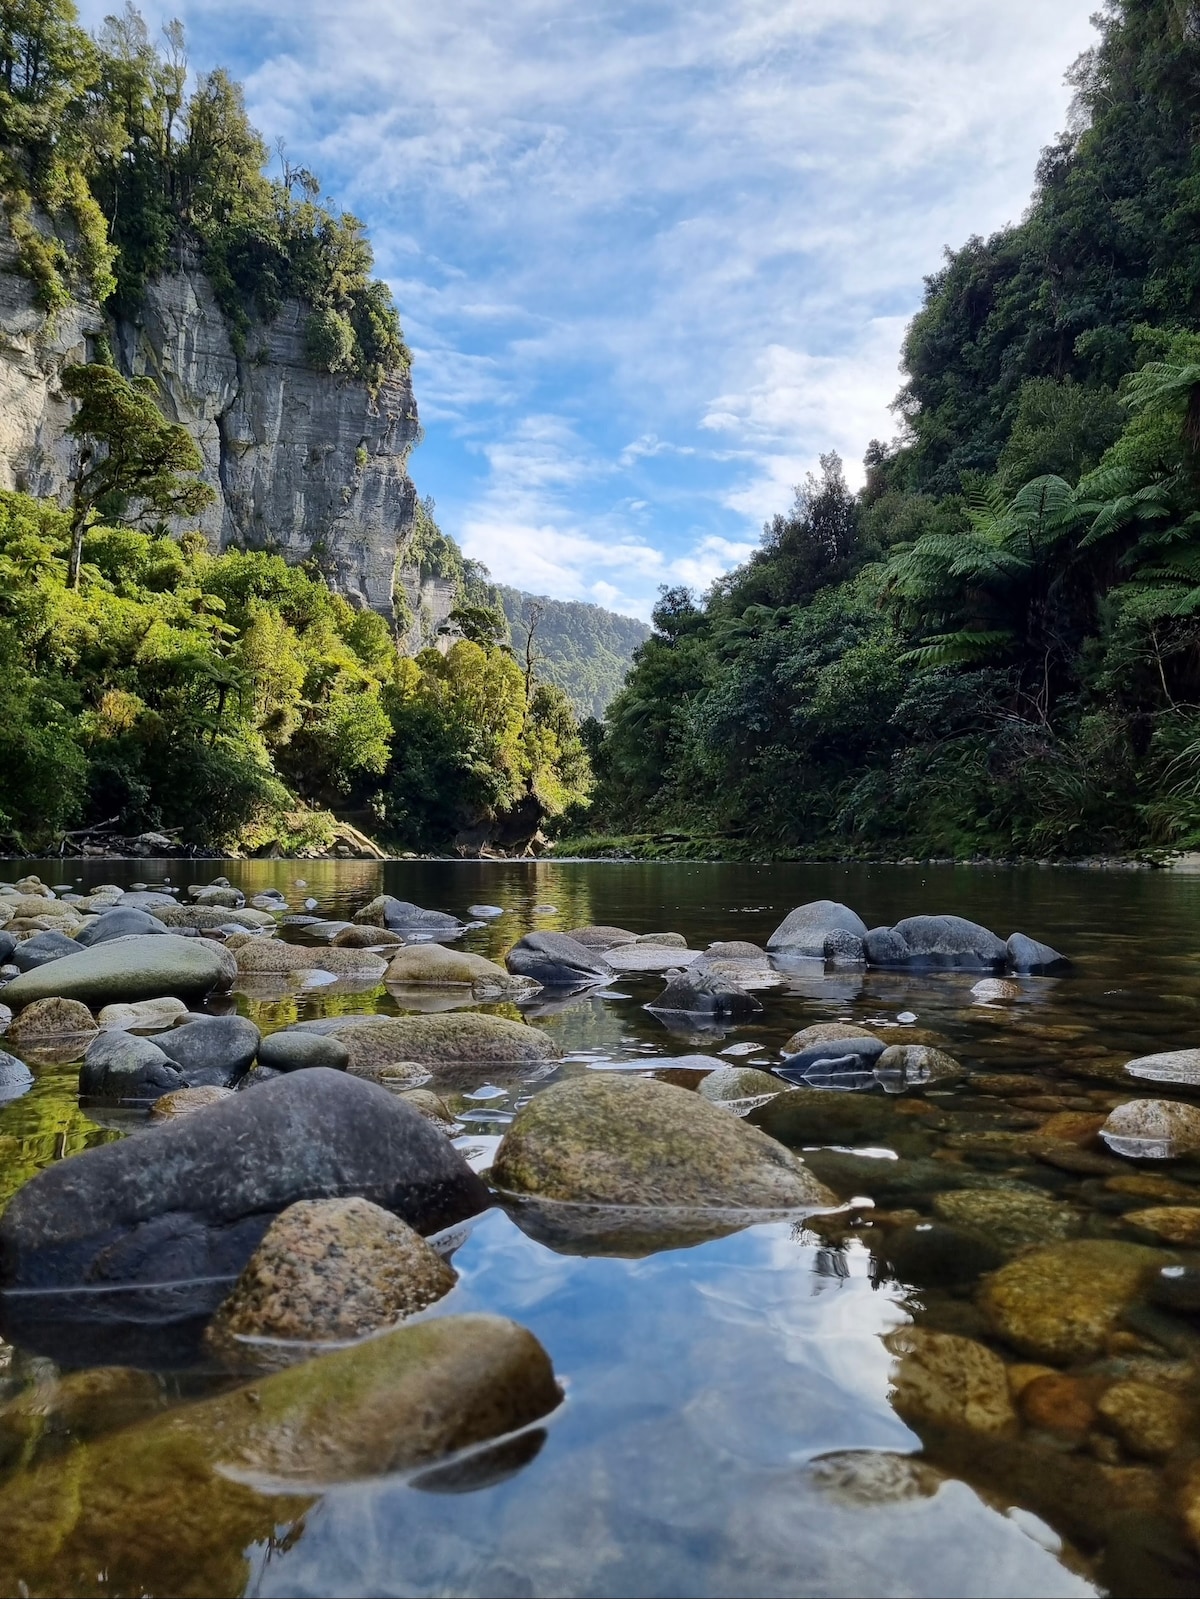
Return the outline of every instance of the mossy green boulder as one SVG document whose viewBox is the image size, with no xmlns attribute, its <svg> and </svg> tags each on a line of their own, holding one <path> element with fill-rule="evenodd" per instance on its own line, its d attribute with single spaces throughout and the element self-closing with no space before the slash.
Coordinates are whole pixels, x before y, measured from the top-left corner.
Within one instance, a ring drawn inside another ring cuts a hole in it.
<svg viewBox="0 0 1200 1599">
<path fill-rule="evenodd" d="M 92 1007 L 171 995 L 181 999 L 201 998 L 211 992 L 228 990 L 235 974 L 234 959 L 212 940 L 186 938 L 170 934 L 138 935 L 103 943 L 21 974 L 4 987 L 5 1003 L 15 1010 L 49 996 L 73 999 Z"/>
<path fill-rule="evenodd" d="M 530 1424 L 555 1409 L 561 1397 L 548 1356 L 531 1333 L 505 1318 L 466 1314 L 409 1326 L 323 1356 L 80 1447 L 8 1482 L 0 1495 L 0 1592 L 28 1595 L 150 1593 L 225 1595 L 246 1591 L 254 1547 L 284 1540 L 326 1486 L 420 1467 Z"/>
<path fill-rule="evenodd" d="M 537 1095 L 518 1114 L 500 1145 L 490 1177 L 501 1190 L 553 1200 L 603 1205 L 781 1209 L 833 1205 L 838 1201 L 798 1158 L 780 1144 L 696 1094 L 659 1081 L 596 1072 L 558 1084 Z"/>
</svg>

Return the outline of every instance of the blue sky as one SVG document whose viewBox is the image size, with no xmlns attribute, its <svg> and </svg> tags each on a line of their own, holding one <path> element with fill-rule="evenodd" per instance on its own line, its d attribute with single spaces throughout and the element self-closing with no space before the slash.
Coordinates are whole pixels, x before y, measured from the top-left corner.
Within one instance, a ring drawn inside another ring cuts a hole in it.
<svg viewBox="0 0 1200 1599">
<path fill-rule="evenodd" d="M 269 143 L 283 136 L 291 159 L 316 169 L 328 194 L 365 218 L 415 356 L 414 381 L 426 437 L 411 466 L 420 493 L 434 495 L 441 525 L 503 582 L 647 616 L 660 583 L 705 584 L 750 552 L 765 517 L 791 503 L 792 487 L 828 448 L 842 452 L 853 482 L 869 438 L 892 436 L 900 337 L 945 246 L 1018 219 L 1028 201 L 1037 152 L 1066 122 L 1070 94 L 1062 74 L 1091 38 L 1092 0 L 512 0 L 325 0 L 199 0 L 141 8 L 152 25 L 175 13 L 187 24 L 193 68 L 224 65 L 245 82 L 250 112 Z M 93 27 L 112 6 L 85 1 L 82 19 Z"/>
</svg>

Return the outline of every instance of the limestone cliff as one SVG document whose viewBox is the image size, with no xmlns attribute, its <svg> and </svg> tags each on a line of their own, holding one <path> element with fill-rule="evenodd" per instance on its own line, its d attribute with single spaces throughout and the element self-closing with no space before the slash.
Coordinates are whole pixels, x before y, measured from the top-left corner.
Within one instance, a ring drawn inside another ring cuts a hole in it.
<svg viewBox="0 0 1200 1599">
<path fill-rule="evenodd" d="M 237 353 L 208 281 L 192 259 L 151 283 L 135 316 L 109 323 L 98 307 L 77 303 L 49 333 L 26 278 L 13 270 L 14 250 L 0 237 L 0 485 L 44 496 L 66 496 L 73 466 L 74 443 L 65 433 L 72 406 L 59 392 L 57 378 L 64 365 L 94 357 L 97 337 L 107 335 L 122 372 L 154 378 L 165 414 L 189 429 L 204 459 L 203 475 L 218 497 L 198 523 L 214 549 L 241 547 L 273 550 L 292 563 L 315 557 L 333 585 L 354 603 L 391 616 L 393 575 L 411 527 L 415 497 L 406 464 L 419 425 L 408 372 L 393 373 L 374 396 L 362 381 L 314 369 L 305 354 L 306 306 L 291 300 L 271 325 L 252 328 L 243 354 Z"/>
</svg>

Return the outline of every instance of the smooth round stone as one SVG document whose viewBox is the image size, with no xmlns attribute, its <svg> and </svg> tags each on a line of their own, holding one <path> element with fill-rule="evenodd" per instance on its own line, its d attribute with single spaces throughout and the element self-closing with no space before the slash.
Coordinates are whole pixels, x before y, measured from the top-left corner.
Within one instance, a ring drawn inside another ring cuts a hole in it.
<svg viewBox="0 0 1200 1599">
<path fill-rule="evenodd" d="M 1167 1265 L 1152 1273 L 1146 1279 L 1146 1297 L 1154 1305 L 1173 1311 L 1188 1313 L 1200 1313 L 1200 1267 L 1179 1265 Z"/>
<path fill-rule="evenodd" d="M 150 1114 L 151 1121 L 164 1121 L 191 1114 L 220 1102 L 231 1095 L 233 1090 L 212 1085 L 181 1088 L 168 1092 L 153 1102 Z"/>
<path fill-rule="evenodd" d="M 970 990 L 973 997 L 980 1002 L 989 1002 L 1022 998 L 1023 991 L 1020 984 L 1010 979 L 998 978 L 986 978 L 976 983 Z"/>
<path fill-rule="evenodd" d="M 1100 1129 L 1101 1137 L 1114 1154 L 1134 1159 L 1174 1159 L 1200 1153 L 1200 1109 L 1172 1101 L 1146 1099 L 1130 1101 L 1113 1109 Z"/>
<path fill-rule="evenodd" d="M 80 1072 L 79 1090 L 82 1097 L 133 1103 L 155 1101 L 163 1095 L 187 1085 L 184 1076 L 157 1045 L 148 1039 L 119 1031 L 106 1031 L 99 1034 L 88 1047 Z"/>
<path fill-rule="evenodd" d="M 0 1050 L 0 1103 L 14 1099 L 26 1092 L 33 1083 L 33 1076 L 26 1064 L 8 1053 Z"/>
<path fill-rule="evenodd" d="M 784 1084 L 776 1077 L 751 1067 L 727 1066 L 722 1065 L 705 1073 L 698 1086 L 699 1094 L 711 1103 L 748 1108 L 762 1102 L 784 1090 Z"/>
<path fill-rule="evenodd" d="M 1080 1230 L 1081 1219 L 1077 1212 L 1040 1195 L 1020 1192 L 966 1190 L 938 1195 L 933 1200 L 934 1215 L 956 1226 L 974 1230 L 986 1237 L 1002 1251 L 1009 1251 L 1035 1244 L 1046 1244 L 1067 1239 Z"/>
<path fill-rule="evenodd" d="M 161 934 L 167 931 L 166 925 L 161 920 L 144 910 L 122 904 L 104 912 L 87 923 L 76 935 L 77 942 L 85 948 L 115 939 L 140 934 Z"/>
<path fill-rule="evenodd" d="M 700 951 L 657 943 L 643 943 L 638 939 L 632 943 L 604 950 L 604 957 L 618 973 L 654 972 L 667 971 L 673 968 L 690 966 L 703 960 L 704 956 Z"/>
<path fill-rule="evenodd" d="M 1186 1088 L 1200 1088 L 1200 1049 L 1188 1049 L 1177 1051 L 1159 1053 L 1137 1058 L 1126 1063 L 1123 1072 L 1133 1079 Z"/>
<path fill-rule="evenodd" d="M 82 943 L 58 931 L 46 930 L 37 933 L 13 947 L 11 954 L 12 963 L 22 972 L 30 972 L 49 963 L 79 952 L 84 948 Z"/>
<path fill-rule="evenodd" d="M 590 924 L 576 928 L 568 929 L 565 935 L 587 948 L 603 952 L 621 947 L 632 946 L 638 942 L 638 935 L 627 929 L 605 924 Z"/>
<path fill-rule="evenodd" d="M 859 948 L 868 931 L 864 922 L 853 910 L 838 901 L 818 900 L 793 909 L 768 938 L 766 947 L 769 952 L 809 958 L 824 959 L 828 940 L 833 934 L 844 933 L 859 941 Z"/>
<path fill-rule="evenodd" d="M 52 996 L 68 998 L 91 1005 L 154 998 L 168 993 L 181 998 L 201 997 L 215 990 L 224 991 L 229 987 L 235 972 L 233 959 L 211 942 L 160 934 L 135 936 L 80 951 L 16 978 L 5 991 L 5 1000 L 14 1007 Z"/>
<path fill-rule="evenodd" d="M 415 1062 L 431 1067 L 472 1062 L 485 1069 L 501 1064 L 535 1067 L 558 1060 L 560 1054 L 550 1037 L 539 1029 L 501 1017 L 466 1011 L 441 1014 L 402 1016 L 351 1016 L 298 1024 L 296 1030 L 340 1038 L 350 1052 L 352 1072 L 364 1067 L 383 1067 L 404 1062 Z"/>
<path fill-rule="evenodd" d="M 1109 1429 L 1132 1454 L 1151 1459 L 1161 1458 L 1173 1453 L 1189 1431 L 1189 1419 L 1178 1394 L 1142 1381 L 1119 1381 L 1107 1389 L 1097 1402 L 1097 1411 Z"/>
<path fill-rule="evenodd" d="M 944 1051 L 924 1045 L 894 1045 L 885 1049 L 875 1062 L 874 1076 L 887 1092 L 901 1094 L 922 1091 L 930 1087 L 945 1086 L 963 1079 L 967 1074 L 962 1064 Z"/>
<path fill-rule="evenodd" d="M 350 1065 L 350 1051 L 338 1038 L 288 1029 L 264 1036 L 258 1047 L 258 1062 L 260 1066 L 283 1072 L 321 1066 L 343 1071 Z"/>
<path fill-rule="evenodd" d="M 11 1042 L 19 1047 L 33 1046 L 63 1038 L 87 1038 L 96 1032 L 96 1024 L 88 1008 L 78 1001 L 53 996 L 37 1000 L 25 1006 L 9 1027 L 7 1036 Z M 11 983 L 5 992 L 6 1000 L 11 993 Z"/>
<path fill-rule="evenodd" d="M 490 905 L 470 905 L 468 909 L 468 915 L 486 920 L 493 919 L 506 914 L 504 908 Z"/>
<path fill-rule="evenodd" d="M 331 941 L 333 947 L 362 949 L 392 945 L 398 946 L 404 943 L 403 935 L 387 928 L 370 924 L 349 926 L 336 933 Z"/>
<path fill-rule="evenodd" d="M 101 1009 L 98 1019 L 101 1028 L 115 1030 L 157 1032 L 173 1027 L 178 1019 L 189 1015 L 187 1004 L 171 996 L 164 996 L 158 999 L 109 1005 Z"/>
<path fill-rule="evenodd" d="M 1200 1247 L 1200 1206 L 1159 1206 L 1125 1213 L 1126 1225 L 1144 1233 L 1148 1233 L 1168 1244 L 1189 1247 Z"/>
</svg>

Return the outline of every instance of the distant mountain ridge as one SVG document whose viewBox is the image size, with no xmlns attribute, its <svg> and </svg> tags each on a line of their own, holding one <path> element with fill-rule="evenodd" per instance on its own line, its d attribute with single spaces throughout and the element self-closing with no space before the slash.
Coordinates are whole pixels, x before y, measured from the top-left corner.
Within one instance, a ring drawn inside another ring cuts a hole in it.
<svg viewBox="0 0 1200 1599">
<path fill-rule="evenodd" d="M 538 609 L 533 638 L 537 674 L 562 688 L 571 699 L 579 715 L 601 717 L 622 686 L 635 649 L 649 637 L 652 629 L 641 620 L 616 613 L 594 604 L 531 595 L 504 585 L 494 585 L 503 607 L 515 649 L 522 655 L 530 621 Z"/>
</svg>

